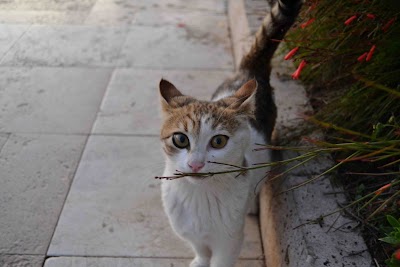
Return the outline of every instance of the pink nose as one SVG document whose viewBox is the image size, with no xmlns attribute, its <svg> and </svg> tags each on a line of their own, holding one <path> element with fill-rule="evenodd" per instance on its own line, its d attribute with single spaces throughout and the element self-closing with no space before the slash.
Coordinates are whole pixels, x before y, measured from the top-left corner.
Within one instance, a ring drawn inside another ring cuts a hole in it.
<svg viewBox="0 0 400 267">
<path fill-rule="evenodd" d="M 188 164 L 192 170 L 193 172 L 197 172 L 204 167 L 205 163 L 201 162 L 191 162 L 193 163 L 188 163 Z"/>
</svg>

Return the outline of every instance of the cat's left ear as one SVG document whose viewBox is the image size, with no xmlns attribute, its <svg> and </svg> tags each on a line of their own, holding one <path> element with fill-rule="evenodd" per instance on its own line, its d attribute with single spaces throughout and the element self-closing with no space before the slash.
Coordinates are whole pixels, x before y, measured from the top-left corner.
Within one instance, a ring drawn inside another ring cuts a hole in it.
<svg viewBox="0 0 400 267">
<path fill-rule="evenodd" d="M 252 79 L 245 83 L 242 87 L 237 90 L 233 96 L 237 99 L 235 109 L 241 113 L 250 114 L 252 115 L 255 109 L 255 97 L 258 85 L 256 80 Z"/>
</svg>

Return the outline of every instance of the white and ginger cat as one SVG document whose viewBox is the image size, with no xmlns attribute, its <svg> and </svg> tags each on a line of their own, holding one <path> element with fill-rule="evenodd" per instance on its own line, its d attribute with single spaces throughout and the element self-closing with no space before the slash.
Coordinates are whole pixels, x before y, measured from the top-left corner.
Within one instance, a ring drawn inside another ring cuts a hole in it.
<svg viewBox="0 0 400 267">
<path fill-rule="evenodd" d="M 160 90 L 163 120 L 161 139 L 166 161 L 163 177 L 175 176 L 176 170 L 186 173 L 206 173 L 232 169 L 231 167 L 213 163 L 218 162 L 238 166 L 249 166 L 270 161 L 270 156 L 268 150 L 254 151 L 256 144 L 269 144 L 276 117 L 276 107 L 273 100 L 272 89 L 269 83 L 271 58 L 279 43 L 275 40 L 281 40 L 294 21 L 301 6 L 301 0 L 278 0 L 265 18 L 250 52 L 242 60 L 238 73 L 231 79 L 223 83 L 214 94 L 211 101 L 200 101 L 184 95 L 172 84 L 164 79 L 160 83 Z M 246 213 L 256 211 L 256 194 L 259 188 L 258 184 L 266 175 L 267 169 L 249 170 L 239 175 L 235 173 L 218 174 L 208 177 L 189 176 L 177 179 L 162 181 L 162 201 L 171 225 L 176 234 L 191 245 L 196 255 L 189 267 L 233 267 L 239 255 L 244 235 L 243 231 Z"/>
</svg>

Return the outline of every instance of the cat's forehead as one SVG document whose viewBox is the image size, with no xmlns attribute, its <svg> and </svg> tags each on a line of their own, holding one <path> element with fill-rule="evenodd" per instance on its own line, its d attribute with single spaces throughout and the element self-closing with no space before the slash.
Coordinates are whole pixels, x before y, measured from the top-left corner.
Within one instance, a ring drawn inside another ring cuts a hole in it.
<svg viewBox="0 0 400 267">
<path fill-rule="evenodd" d="M 161 138 L 166 138 L 178 131 L 183 131 L 191 134 L 197 136 L 201 133 L 202 128 L 207 127 L 214 131 L 224 130 L 230 133 L 234 133 L 240 125 L 239 121 L 232 110 L 228 108 L 228 103 L 221 101 L 214 102 L 196 101 L 170 111 L 170 115 L 165 119 L 161 131 Z"/>
</svg>

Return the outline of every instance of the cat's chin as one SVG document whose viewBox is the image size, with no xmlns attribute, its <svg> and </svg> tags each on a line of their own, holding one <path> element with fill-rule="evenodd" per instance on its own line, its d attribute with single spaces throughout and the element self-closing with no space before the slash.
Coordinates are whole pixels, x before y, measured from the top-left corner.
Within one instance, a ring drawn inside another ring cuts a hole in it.
<svg viewBox="0 0 400 267">
<path fill-rule="evenodd" d="M 193 184 L 200 184 L 204 183 L 205 179 L 206 179 L 208 178 L 197 176 L 189 176 L 184 178 L 186 179 L 186 180 Z"/>
</svg>

